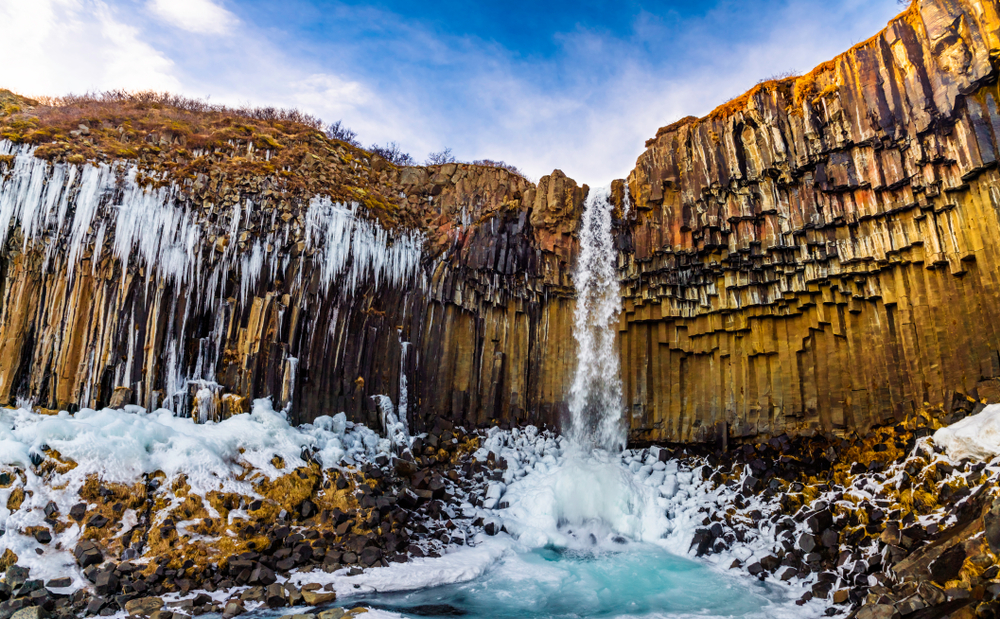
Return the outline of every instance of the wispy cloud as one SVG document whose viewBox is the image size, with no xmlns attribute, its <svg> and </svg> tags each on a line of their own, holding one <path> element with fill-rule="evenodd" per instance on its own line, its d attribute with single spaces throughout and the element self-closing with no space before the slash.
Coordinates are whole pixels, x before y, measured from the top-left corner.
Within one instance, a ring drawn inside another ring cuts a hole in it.
<svg viewBox="0 0 1000 619">
<path fill-rule="evenodd" d="M 0 54 L 26 60 L 8 64 L 1 85 L 40 95 L 111 87 L 168 89 L 227 103 L 296 106 L 330 121 L 343 119 L 366 143 L 396 141 L 418 158 L 450 146 L 459 157 L 505 159 L 537 178 L 557 167 L 582 182 L 601 184 L 626 174 L 656 128 L 689 114 L 701 115 L 774 73 L 794 69 L 804 72 L 875 32 L 899 9 L 894 0 L 719 1 L 696 11 L 638 9 L 614 31 L 601 23 L 571 23 L 528 51 L 491 36 L 489 27 L 477 32 L 450 29 L 439 20 L 419 20 L 377 6 L 295 0 L 279 3 L 223 3 L 206 0 L 150 0 L 144 4 L 95 0 L 0 1 Z"/>
<path fill-rule="evenodd" d="M 155 15 L 171 25 L 193 33 L 200 34 L 223 35 L 228 33 L 237 25 L 239 21 L 234 14 L 209 0 L 150 0 L 147 5 L 148 9 Z"/>
</svg>

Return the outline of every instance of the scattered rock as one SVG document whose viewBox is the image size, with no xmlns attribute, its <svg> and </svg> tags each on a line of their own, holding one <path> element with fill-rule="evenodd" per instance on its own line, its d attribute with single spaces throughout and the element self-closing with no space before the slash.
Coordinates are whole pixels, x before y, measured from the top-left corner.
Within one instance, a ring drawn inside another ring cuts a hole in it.
<svg viewBox="0 0 1000 619">
<path fill-rule="evenodd" d="M 14 565 L 12 566 L 8 567 L 5 573 L 5 584 L 12 589 L 16 589 L 26 582 L 30 574 L 30 568 Z"/>
<path fill-rule="evenodd" d="M 70 508 L 69 515 L 70 517 L 78 522 L 82 521 L 86 514 L 87 509 L 87 505 L 84 503 L 77 503 Z"/>
<path fill-rule="evenodd" d="M 308 590 L 302 589 L 301 594 L 306 604 L 310 606 L 316 606 L 326 604 L 336 600 L 336 593 L 331 591 L 324 591 Z"/>
<path fill-rule="evenodd" d="M 45 586 L 49 589 L 62 588 L 70 587 L 72 584 L 72 579 L 68 577 L 60 577 L 48 581 Z"/>
<path fill-rule="evenodd" d="M 287 601 L 285 596 L 285 592 L 282 586 L 278 584 L 271 584 L 266 587 L 264 594 L 264 602 L 267 607 L 272 608 L 282 607 L 287 605 Z"/>
<path fill-rule="evenodd" d="M 101 551 L 93 541 L 89 540 L 81 540 L 74 550 L 74 555 L 79 565 L 83 568 L 102 563 L 104 559 Z"/>
<path fill-rule="evenodd" d="M 223 617 L 226 619 L 230 619 L 239 615 L 243 614 L 246 610 L 242 603 L 238 601 L 229 601 L 225 606 L 223 613 Z"/>
<path fill-rule="evenodd" d="M 162 598 L 156 597 L 144 597 L 130 600 L 125 603 L 125 609 L 129 615 L 140 616 L 148 616 L 164 607 L 164 602 Z"/>
<path fill-rule="evenodd" d="M 965 560 L 966 556 L 965 550 L 963 544 L 956 544 L 947 550 L 939 557 L 930 564 L 929 568 L 932 578 L 939 583 L 944 584 L 953 579 L 957 576 Z"/>
</svg>

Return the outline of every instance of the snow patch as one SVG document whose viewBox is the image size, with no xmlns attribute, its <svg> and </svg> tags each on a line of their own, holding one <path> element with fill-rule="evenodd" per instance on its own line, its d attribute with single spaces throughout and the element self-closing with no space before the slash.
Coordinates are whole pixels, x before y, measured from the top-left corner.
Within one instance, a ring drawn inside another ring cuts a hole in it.
<svg viewBox="0 0 1000 619">
<path fill-rule="evenodd" d="M 15 467 L 24 473 L 26 497 L 20 508 L 12 512 L 5 505 L 16 485 L 0 490 L 0 547 L 10 548 L 19 556 L 19 563 L 32 569 L 32 576 L 47 579 L 71 574 L 75 587 L 85 586 L 71 553 L 83 531 L 74 523 L 44 546 L 22 532 L 30 526 L 44 526 L 44 507 L 52 500 L 63 515 L 81 501 L 79 493 L 89 475 L 95 475 L 105 482 L 131 485 L 142 481 L 143 475 L 161 471 L 170 479 L 184 474 L 192 493 L 203 497 L 214 490 L 257 498 L 252 476 L 243 476 L 245 463 L 253 467 L 256 473 L 274 479 L 304 465 L 303 450 L 309 451 L 326 467 L 339 467 L 373 460 L 380 454 L 390 453 L 391 442 L 362 425 L 349 422 L 344 414 L 318 417 L 311 425 L 291 426 L 283 412 L 273 410 L 269 399 L 260 399 L 253 402 L 252 411 L 218 422 L 195 423 L 192 419 L 175 417 L 168 409 L 149 412 L 137 406 L 100 410 L 84 409 L 73 416 L 64 411 L 51 417 L 25 409 L 0 409 L 0 468 L 9 469 Z M 54 472 L 44 477 L 37 475 L 31 463 L 49 449 L 58 451 L 63 461 L 72 460 L 78 466 L 62 473 Z M 124 514 L 122 534 L 135 524 L 135 513 Z M 276 455 L 284 461 L 285 469 L 277 469 L 271 462 Z M 229 518 L 239 515 L 239 510 L 232 510 Z"/>
<path fill-rule="evenodd" d="M 949 426 L 937 430 L 933 436 L 933 442 L 942 447 L 953 460 L 969 459 L 988 461 L 1000 455 L 1000 403 L 988 406 L 978 414 L 967 417 Z"/>
</svg>

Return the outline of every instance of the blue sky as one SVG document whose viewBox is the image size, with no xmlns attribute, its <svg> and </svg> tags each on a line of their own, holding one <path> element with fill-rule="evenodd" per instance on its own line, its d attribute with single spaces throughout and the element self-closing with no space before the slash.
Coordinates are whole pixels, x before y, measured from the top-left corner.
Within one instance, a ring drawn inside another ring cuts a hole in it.
<svg viewBox="0 0 1000 619">
<path fill-rule="evenodd" d="M 0 85 L 28 95 L 51 95 L 113 88 L 166 90 L 232 104 L 295 106 L 331 122 L 341 118 L 365 143 L 395 141 L 421 162 L 429 152 L 449 147 L 461 159 L 494 158 L 514 163 L 535 179 L 558 167 L 578 181 L 597 185 L 625 175 L 657 128 L 686 115 L 702 115 L 769 76 L 790 71 L 803 72 L 877 32 L 902 7 L 894 0 L 784 0 L 619 2 L 463 2 L 268 0 L 0 0 L 0 54 L 20 61 L 0 68 Z"/>
</svg>

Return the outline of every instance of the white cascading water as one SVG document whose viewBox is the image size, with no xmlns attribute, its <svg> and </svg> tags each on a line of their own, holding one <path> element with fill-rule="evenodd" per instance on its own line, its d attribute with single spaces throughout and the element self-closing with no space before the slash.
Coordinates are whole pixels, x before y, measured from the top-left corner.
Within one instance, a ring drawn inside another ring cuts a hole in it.
<svg viewBox="0 0 1000 619">
<path fill-rule="evenodd" d="M 502 511 L 509 530 L 530 546 L 588 547 L 612 545 L 620 547 L 621 536 L 634 540 L 657 540 L 667 528 L 663 511 L 656 508 L 656 493 L 650 488 L 636 486 L 632 472 L 622 464 L 621 453 L 625 446 L 626 433 L 622 417 L 622 389 L 615 332 L 621 306 L 609 187 L 592 189 L 586 200 L 579 234 L 580 252 L 574 275 L 577 296 L 573 334 L 577 342 L 577 367 L 569 395 L 569 418 L 559 448 L 542 457 L 542 466 L 532 465 L 533 472 L 505 487 L 508 509 Z M 520 463 L 507 462 L 512 470 Z"/>
<path fill-rule="evenodd" d="M 626 432 L 616 333 L 621 306 L 609 187 L 592 190 L 585 203 L 579 235 L 580 252 L 574 275 L 577 297 L 574 328 L 578 363 L 569 396 L 569 417 L 562 436 L 542 433 L 532 426 L 510 430 L 490 429 L 475 457 L 483 462 L 491 455 L 505 463 L 502 480 L 493 479 L 482 498 L 483 511 L 494 524 L 498 521 L 511 536 L 479 537 L 468 551 L 443 558 L 447 565 L 431 570 L 423 566 L 402 578 L 414 580 L 401 587 L 388 578 L 372 582 L 372 590 L 407 589 L 403 594 L 377 597 L 386 608 L 399 611 L 452 607 L 472 619 L 616 617 L 723 617 L 786 618 L 803 616 L 798 606 L 789 612 L 771 605 L 760 592 L 683 557 L 689 549 L 694 527 L 703 523 L 702 506 L 716 507 L 717 502 L 698 498 L 702 490 L 694 473 L 675 461 L 662 461 L 660 449 L 625 450 Z M 368 585 L 351 581 L 354 588 Z"/>
<path fill-rule="evenodd" d="M 574 337 L 577 342 L 577 367 L 569 398 L 570 421 L 566 435 L 579 446 L 590 446 L 616 453 L 625 447 L 625 433 L 621 418 L 622 404 L 622 388 L 616 344 L 616 326 L 621 308 L 620 290 L 617 269 L 617 254 L 612 233 L 612 209 L 609 186 L 591 190 L 586 200 L 579 235 L 580 253 L 574 276 L 577 294 L 574 321 Z"/>
</svg>

